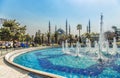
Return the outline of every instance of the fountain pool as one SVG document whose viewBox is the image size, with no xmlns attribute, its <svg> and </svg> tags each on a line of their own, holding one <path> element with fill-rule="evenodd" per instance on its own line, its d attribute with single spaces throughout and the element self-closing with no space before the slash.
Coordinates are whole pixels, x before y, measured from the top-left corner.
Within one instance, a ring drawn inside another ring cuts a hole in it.
<svg viewBox="0 0 120 78">
<path fill-rule="evenodd" d="M 42 71 L 59 75 L 64 76 L 66 78 L 120 78 L 120 60 L 119 55 L 118 53 L 113 55 L 108 54 L 107 56 L 106 54 L 103 56 L 107 57 L 104 59 L 108 58 L 108 60 L 103 60 L 106 61 L 102 63 L 97 60 L 98 58 L 98 56 L 94 53 L 88 52 L 86 53 L 84 52 L 86 48 L 81 48 L 80 51 L 80 57 L 75 56 L 70 54 L 67 54 L 62 51 L 64 49 L 62 48 L 46 48 L 48 49 L 37 50 L 22 54 L 18 56 L 14 59 L 14 62 L 23 66 L 34 69 Z M 76 49 L 77 48 L 72 48 L 73 49 L 73 54 L 75 54 L 76 52 L 74 53 L 74 49 Z M 68 47 L 67 46 L 67 50 L 68 50 L 72 49 Z M 120 52 L 120 49 L 118 49 L 119 50 Z M 79 44 L 78 42 L 77 44 Z"/>
<path fill-rule="evenodd" d="M 63 76 L 67 78 L 120 78 L 120 49 L 118 48 L 117 47 L 116 42 L 116 38 L 113 39 L 113 48 L 110 48 L 109 46 L 109 42 L 106 38 L 105 40 L 103 29 L 103 16 L 101 13 L 101 17 L 100 20 L 101 20 L 100 24 L 100 28 L 99 41 L 95 41 L 94 48 L 91 47 L 91 41 L 88 39 L 86 39 L 86 47 L 82 48 L 80 43 L 78 42 L 76 43 L 76 47 L 71 46 L 70 48 L 68 45 L 67 39 L 64 44 L 64 42 L 62 42 L 62 48 L 50 48 L 41 50 L 37 50 L 30 52 L 22 54 L 18 56 L 14 59 L 14 62 L 21 65 L 34 69 L 54 74 Z"/>
</svg>

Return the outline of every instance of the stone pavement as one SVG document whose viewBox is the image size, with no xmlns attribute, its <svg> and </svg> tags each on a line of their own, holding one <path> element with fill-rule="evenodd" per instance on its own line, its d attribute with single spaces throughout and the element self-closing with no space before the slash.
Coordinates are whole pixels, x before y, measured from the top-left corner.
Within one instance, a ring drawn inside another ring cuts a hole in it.
<svg viewBox="0 0 120 78">
<path fill-rule="evenodd" d="M 0 55 L 0 78 L 49 78 L 51 77 L 47 77 L 45 76 L 39 75 L 32 73 L 29 72 L 16 67 L 10 64 L 4 60 L 4 56 L 9 52 L 13 51 L 13 49 L 9 49 L 8 51 L 7 49 L 7 53 L 5 50 L 1 52 L 3 53 L 1 57 Z M 38 47 L 38 49 L 43 48 L 47 48 L 45 47 Z M 28 49 L 30 49 L 29 47 Z M 19 48 L 18 50 L 20 50 Z"/>
<path fill-rule="evenodd" d="M 39 75 L 32 73 L 29 72 L 16 67 L 10 64 L 4 60 L 4 56 L 9 52 L 16 51 L 12 49 L 8 49 L 7 51 L 5 50 L 0 50 L 0 78 L 51 78 L 49 77 L 44 76 L 40 75 Z M 46 48 L 46 46 L 42 47 L 43 46 L 40 47 L 35 48 L 37 49 Z M 21 49 L 16 49 L 19 50 Z M 28 49 L 30 49 L 29 47 Z M 1 53 L 2 53 L 2 54 L 1 55 Z"/>
<path fill-rule="evenodd" d="M 0 78 L 32 78 L 27 74 L 30 72 L 25 71 L 11 65 L 5 61 L 4 60 L 3 56 L 1 57 L 0 58 Z"/>
</svg>

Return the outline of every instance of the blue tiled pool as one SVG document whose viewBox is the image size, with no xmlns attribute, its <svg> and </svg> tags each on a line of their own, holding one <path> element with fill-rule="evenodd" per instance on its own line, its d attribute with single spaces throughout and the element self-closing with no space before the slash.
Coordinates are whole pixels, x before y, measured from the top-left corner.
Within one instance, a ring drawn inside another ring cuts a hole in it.
<svg viewBox="0 0 120 78">
<path fill-rule="evenodd" d="M 47 72 L 63 76 L 67 78 L 120 78 L 120 59 L 118 58 L 119 57 L 115 58 L 117 56 L 112 56 L 114 57 L 114 60 L 110 61 L 108 65 L 108 62 L 103 64 L 100 63 L 95 60 L 92 59 L 93 56 L 87 56 L 77 57 L 70 55 L 64 54 L 61 49 L 63 48 L 47 48 L 49 49 L 45 49 L 32 51 L 28 53 L 22 54 L 18 56 L 14 59 L 14 62 L 21 65 L 34 69 Z"/>
</svg>

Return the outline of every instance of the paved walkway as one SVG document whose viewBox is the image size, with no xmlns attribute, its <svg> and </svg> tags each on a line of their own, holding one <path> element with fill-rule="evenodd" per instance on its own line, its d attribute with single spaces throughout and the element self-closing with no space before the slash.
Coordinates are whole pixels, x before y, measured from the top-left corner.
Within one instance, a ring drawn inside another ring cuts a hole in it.
<svg viewBox="0 0 120 78">
<path fill-rule="evenodd" d="M 1 57 L 0 58 L 0 78 L 31 78 L 28 74 L 28 72 L 20 69 L 11 65 L 5 61 L 4 60 L 3 56 Z"/>
<path fill-rule="evenodd" d="M 45 78 L 47 77 L 35 74 L 29 72 L 16 67 L 10 64 L 4 60 L 4 57 L 7 52 L 5 54 L 5 51 L 1 52 L 4 53 L 3 56 L 0 56 L 0 78 Z M 7 51 L 9 52 L 14 51 L 12 49 L 10 50 Z M 41 48 L 46 48 L 44 47 L 38 47 Z M 29 48 L 28 47 L 28 49 L 29 49 Z"/>
<path fill-rule="evenodd" d="M 0 52 L 0 78 L 30 78 L 32 77 L 28 76 L 28 72 L 20 69 L 16 67 L 15 67 L 12 65 L 8 63 L 4 60 L 4 55 L 8 53 L 9 52 L 13 51 L 13 49 L 8 49 L 6 52 L 6 49 L 1 49 Z"/>
<path fill-rule="evenodd" d="M 33 74 L 21 69 L 14 66 L 5 61 L 4 58 L 5 54 L 9 53 L 8 52 L 14 51 L 16 51 L 12 49 L 8 49 L 7 51 L 4 49 L 2 51 L 1 49 L 0 58 L 0 78 L 45 78 L 42 76 L 40 76 Z M 19 50 L 21 49 L 16 49 Z M 41 48 L 42 48 L 42 47 L 41 46 Z M 28 47 L 28 49 L 29 49 L 29 48 Z M 39 77 L 36 77 L 37 76 Z"/>
</svg>

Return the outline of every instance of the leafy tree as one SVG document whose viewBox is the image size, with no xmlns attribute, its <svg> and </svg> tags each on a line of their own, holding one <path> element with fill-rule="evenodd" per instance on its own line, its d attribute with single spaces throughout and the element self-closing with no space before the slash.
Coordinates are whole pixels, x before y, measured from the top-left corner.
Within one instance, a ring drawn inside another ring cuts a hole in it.
<svg viewBox="0 0 120 78">
<path fill-rule="evenodd" d="M 27 34 L 25 40 L 27 42 L 31 42 L 32 39 L 29 34 Z"/>
<path fill-rule="evenodd" d="M 16 40 L 20 41 L 21 37 L 20 39 L 21 35 L 21 33 L 20 32 L 16 32 L 14 36 L 13 37 L 14 40 Z"/>
<path fill-rule="evenodd" d="M 113 40 L 115 33 L 110 31 L 106 31 L 104 34 L 107 40 Z"/>
<path fill-rule="evenodd" d="M 19 32 L 25 34 L 26 28 L 27 26 L 26 25 L 24 26 L 19 28 Z"/>
<path fill-rule="evenodd" d="M 116 26 L 112 26 L 112 28 L 114 31 L 115 33 L 117 31 L 117 27 Z"/>
<path fill-rule="evenodd" d="M 21 25 L 17 22 L 15 21 L 17 20 L 5 20 L 3 24 L 3 28 L 1 28 L 1 34 L 7 34 L 5 35 L 1 35 L 1 39 L 4 40 L 9 40 L 7 41 L 12 40 L 14 41 L 15 40 L 22 41 L 20 40 L 24 40 L 22 39 L 25 34 L 26 28 L 26 26 L 19 26 Z M 9 38 L 7 39 L 4 38 Z"/>
<path fill-rule="evenodd" d="M 89 39 L 91 38 L 91 34 L 87 33 L 85 33 L 85 37 Z"/>
<path fill-rule="evenodd" d="M 1 34 L 0 32 L 1 36 L 1 40 L 3 41 L 7 41 L 11 40 L 11 35 L 9 34 L 11 34 L 9 29 L 7 28 L 1 28 Z"/>
</svg>

